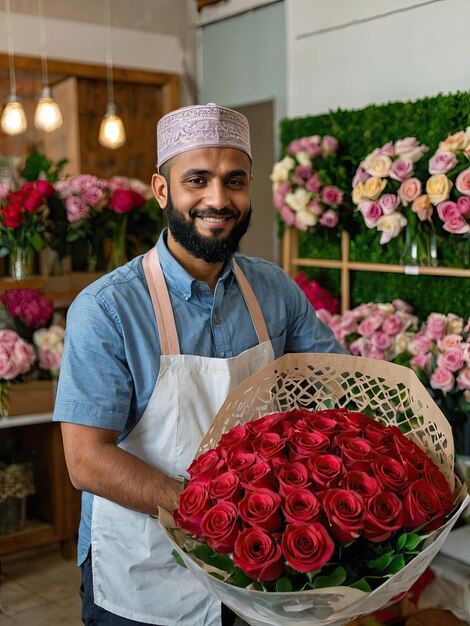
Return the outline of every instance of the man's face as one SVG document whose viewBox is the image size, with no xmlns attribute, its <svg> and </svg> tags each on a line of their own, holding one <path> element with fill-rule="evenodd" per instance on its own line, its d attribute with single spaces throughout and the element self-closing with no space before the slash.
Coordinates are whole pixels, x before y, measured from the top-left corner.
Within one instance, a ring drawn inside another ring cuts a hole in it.
<svg viewBox="0 0 470 626">
<path fill-rule="evenodd" d="M 250 199 L 251 163 L 248 157 L 242 151 L 230 148 L 200 148 L 179 155 L 172 160 L 165 198 L 160 198 L 154 176 L 154 190 L 161 205 L 166 206 L 169 230 L 172 237 L 188 252 L 194 257 L 209 263 L 223 262 L 238 249 L 239 241 L 248 228 L 251 214 Z"/>
</svg>

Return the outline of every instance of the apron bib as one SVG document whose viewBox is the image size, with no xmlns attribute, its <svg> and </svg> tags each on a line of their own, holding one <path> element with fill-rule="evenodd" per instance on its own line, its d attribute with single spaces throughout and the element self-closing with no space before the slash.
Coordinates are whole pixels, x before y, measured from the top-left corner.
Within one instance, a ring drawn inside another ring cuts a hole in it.
<svg viewBox="0 0 470 626">
<path fill-rule="evenodd" d="M 259 344 L 236 357 L 225 359 L 180 354 L 179 342 L 169 294 L 155 247 L 143 257 L 143 265 L 153 304 L 161 346 L 160 370 L 151 398 L 139 422 L 119 446 L 174 478 L 184 475 L 213 419 L 231 390 L 275 358 L 260 306 L 247 280 L 234 261 L 234 271 L 257 333 Z M 171 553 L 172 549 L 157 521 L 148 515 L 131 510 L 98 496 L 94 496 L 92 518 L 92 558 L 94 599 L 96 604 L 115 614 L 137 621 L 165 626 L 221 626 L 221 602 L 213 596 L 185 569 L 178 565 Z"/>
</svg>

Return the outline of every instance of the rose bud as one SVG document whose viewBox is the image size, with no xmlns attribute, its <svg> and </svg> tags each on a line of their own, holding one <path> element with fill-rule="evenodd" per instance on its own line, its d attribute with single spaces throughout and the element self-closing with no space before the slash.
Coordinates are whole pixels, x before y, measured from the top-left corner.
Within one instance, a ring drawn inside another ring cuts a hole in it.
<svg viewBox="0 0 470 626">
<path fill-rule="evenodd" d="M 239 474 L 249 467 L 257 462 L 257 458 L 255 454 L 251 453 L 237 452 L 233 452 L 228 459 L 228 465 L 229 469 Z"/>
<path fill-rule="evenodd" d="M 241 533 L 236 539 L 233 554 L 233 561 L 239 567 L 251 578 L 257 581 L 270 581 L 278 579 L 284 571 L 282 550 L 280 544 L 276 544 L 270 536 L 258 528 L 248 528 Z"/>
<path fill-rule="evenodd" d="M 212 504 L 206 486 L 202 483 L 196 481 L 190 482 L 180 495 L 178 511 L 180 517 L 179 522 L 179 526 L 187 531 L 200 537 L 202 536 L 201 523 L 205 513 L 211 508 Z"/>
<path fill-rule="evenodd" d="M 366 516 L 364 522 L 363 537 L 368 540 L 374 542 L 379 542 L 384 541 L 390 537 L 393 531 L 397 530 L 403 526 L 404 517 L 402 504 L 398 497 L 392 493 L 381 492 L 369 498 L 366 502 Z"/>
<path fill-rule="evenodd" d="M 239 478 L 237 474 L 231 471 L 228 471 L 221 474 L 209 482 L 208 487 L 209 494 L 212 499 L 218 501 L 222 500 L 231 502 L 237 504 L 241 499 L 243 495 L 243 491 L 241 487 Z"/>
<path fill-rule="evenodd" d="M 383 490 L 387 491 L 403 493 L 409 485 L 409 480 L 404 466 L 394 459 L 388 456 L 380 455 L 370 463 L 375 477 Z"/>
<path fill-rule="evenodd" d="M 287 455 L 285 450 L 286 442 L 286 438 L 275 432 L 263 432 L 253 442 L 253 449 L 263 461 L 278 461 L 286 459 Z"/>
<path fill-rule="evenodd" d="M 240 481 L 242 486 L 246 489 L 253 490 L 263 488 L 277 490 L 278 486 L 278 483 L 271 469 L 271 466 L 266 462 L 261 462 L 250 466 L 240 474 Z"/>
<path fill-rule="evenodd" d="M 219 450 L 215 449 L 211 449 L 197 457 L 191 464 L 187 471 L 192 479 L 197 478 L 198 481 L 206 483 L 214 477 L 225 470 L 225 464 L 223 459 L 221 458 Z"/>
<path fill-rule="evenodd" d="M 363 523 L 365 516 L 365 511 L 363 501 L 360 495 L 354 492 L 338 488 L 316 494 L 321 498 L 323 510 L 327 518 L 331 532 L 340 542 L 345 543 L 357 538 L 360 534 L 363 528 Z"/>
<path fill-rule="evenodd" d="M 282 509 L 286 520 L 294 524 L 310 522 L 315 522 L 319 520 L 321 513 L 321 504 L 315 495 L 307 489 L 299 489 L 286 495 Z"/>
<path fill-rule="evenodd" d="M 346 488 L 360 494 L 365 499 L 369 498 L 377 494 L 380 489 L 377 480 L 363 471 L 352 470 L 348 472 L 346 479 Z"/>
<path fill-rule="evenodd" d="M 234 544 L 240 530 L 240 526 L 238 520 L 238 512 L 237 507 L 232 503 L 227 501 L 225 502 L 220 502 L 207 511 L 203 517 L 201 525 L 202 533 L 206 539 L 208 545 L 213 549 L 223 554 L 227 554 L 232 552 L 234 548 Z"/>
<path fill-rule="evenodd" d="M 345 467 L 340 458 L 332 454 L 318 454 L 310 457 L 307 463 L 309 474 L 316 489 L 321 490 L 332 488 L 339 486 L 341 480 L 345 477 L 346 473 Z"/>
<path fill-rule="evenodd" d="M 282 526 L 282 521 L 280 511 L 281 497 L 276 493 L 268 489 L 260 489 L 256 491 L 247 491 L 244 497 L 239 504 L 239 514 L 243 521 L 252 527 L 256 527 L 269 532 L 280 530 Z"/>
<path fill-rule="evenodd" d="M 276 471 L 277 478 L 279 482 L 279 493 L 283 498 L 289 493 L 300 488 L 305 488 L 311 485 L 307 469 L 302 463 L 295 462 L 293 463 L 286 463 L 283 465 L 278 467 Z"/>
<path fill-rule="evenodd" d="M 404 525 L 406 529 L 413 529 L 428 522 L 424 528 L 427 530 L 434 530 L 441 525 L 443 516 L 452 508 L 446 503 L 441 503 L 440 499 L 434 487 L 423 479 L 420 479 L 410 485 L 403 501 L 404 513 L 405 514 Z"/>
<path fill-rule="evenodd" d="M 289 460 L 293 461 L 309 457 L 316 453 L 324 451 L 328 449 L 330 445 L 330 439 L 319 431 L 314 430 L 310 432 L 296 432 L 291 435 L 288 440 L 288 446 L 290 450 Z"/>
<path fill-rule="evenodd" d="M 329 562 L 334 552 L 334 543 L 327 531 L 321 523 L 314 522 L 305 524 L 288 524 L 282 538 L 282 548 L 286 561 L 290 567 L 301 572 L 312 572 L 319 569 Z"/>
<path fill-rule="evenodd" d="M 246 424 L 246 428 L 252 438 L 256 437 L 260 434 L 267 431 L 278 432 L 278 428 L 283 419 L 284 415 L 283 413 L 273 413 L 259 418 L 250 422 Z"/>
<path fill-rule="evenodd" d="M 252 452 L 251 437 L 245 425 L 240 424 L 235 426 L 227 433 L 223 435 L 220 440 L 219 445 L 226 450 L 229 455 L 233 448 L 240 452 Z"/>
</svg>

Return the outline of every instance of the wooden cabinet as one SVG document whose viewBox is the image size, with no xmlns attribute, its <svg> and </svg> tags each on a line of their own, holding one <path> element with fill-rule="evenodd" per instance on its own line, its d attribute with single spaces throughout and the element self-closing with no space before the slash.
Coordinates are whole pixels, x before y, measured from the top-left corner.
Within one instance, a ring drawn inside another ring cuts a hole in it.
<svg viewBox="0 0 470 626">
<path fill-rule="evenodd" d="M 293 276 L 301 266 L 341 270 L 341 309 L 342 313 L 350 308 L 350 272 L 355 271 L 380 272 L 387 273 L 397 273 L 413 275 L 425 275 L 470 278 L 470 269 L 443 267 L 432 267 L 397 265 L 392 265 L 351 261 L 349 257 L 349 236 L 346 231 L 342 231 L 341 242 L 341 260 L 335 260 L 304 258 L 299 257 L 298 236 L 297 228 L 286 228 L 282 241 L 282 266 L 288 275 Z"/>
</svg>

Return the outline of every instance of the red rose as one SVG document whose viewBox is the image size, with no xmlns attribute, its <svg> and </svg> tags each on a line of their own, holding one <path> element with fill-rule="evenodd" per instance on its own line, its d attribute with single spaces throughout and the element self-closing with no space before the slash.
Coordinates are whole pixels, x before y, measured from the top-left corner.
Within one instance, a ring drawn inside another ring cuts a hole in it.
<svg viewBox="0 0 470 626">
<path fill-rule="evenodd" d="M 318 454 L 310 457 L 307 463 L 309 474 L 317 490 L 322 490 L 332 488 L 339 486 L 340 482 L 344 477 L 346 473 L 344 465 L 338 456 L 331 454 Z"/>
<path fill-rule="evenodd" d="M 193 461 L 187 471 L 192 478 L 197 478 L 198 481 L 206 483 L 225 470 L 225 463 L 217 449 L 212 449 L 203 453 Z"/>
<path fill-rule="evenodd" d="M 426 530 L 434 530 L 441 525 L 443 515 L 447 510 L 447 503 L 444 503 L 444 512 L 443 510 L 440 499 L 434 487 L 423 479 L 419 479 L 410 485 L 403 501 L 404 512 L 405 514 L 404 525 L 406 529 L 413 529 L 428 522 L 433 522 L 425 526 Z"/>
<path fill-rule="evenodd" d="M 110 207 L 115 213 L 120 214 L 127 213 L 145 204 L 146 200 L 141 194 L 131 189 L 117 189 L 112 192 L 109 204 Z"/>
<path fill-rule="evenodd" d="M 7 197 L 7 201 L 15 203 L 22 204 L 24 199 L 26 195 L 26 192 L 20 189 L 20 190 L 8 194 Z"/>
<path fill-rule="evenodd" d="M 337 439 L 337 443 L 340 449 L 340 455 L 347 469 L 356 461 L 365 461 L 374 458 L 375 454 L 370 443 L 363 438 L 348 434 L 342 434 Z"/>
<path fill-rule="evenodd" d="M 261 488 L 265 488 L 275 490 L 279 487 L 276 479 L 274 476 L 269 463 L 265 462 L 261 462 L 250 466 L 240 474 L 240 482 L 244 488 L 252 490 Z"/>
<path fill-rule="evenodd" d="M 311 431 L 313 428 L 310 422 L 304 419 L 298 419 L 292 422 L 283 422 L 283 428 L 282 432 L 283 436 L 288 437 L 293 433 L 299 431 Z"/>
<path fill-rule="evenodd" d="M 257 458 L 255 454 L 252 453 L 236 452 L 231 454 L 228 460 L 228 465 L 231 470 L 239 474 L 249 467 L 253 465 L 257 462 Z"/>
<path fill-rule="evenodd" d="M 324 527 L 321 523 L 314 522 L 306 524 L 288 524 L 282 538 L 282 549 L 285 559 L 289 566 L 298 571 L 303 572 L 312 572 L 319 569 L 329 562 L 334 552 L 334 542 Z"/>
<path fill-rule="evenodd" d="M 409 480 L 404 466 L 394 459 L 388 456 L 380 455 L 375 458 L 371 463 L 371 467 L 375 477 L 383 490 L 394 492 L 404 493 L 409 484 Z"/>
<path fill-rule="evenodd" d="M 23 205 L 25 209 L 29 212 L 33 213 L 43 204 L 44 200 L 44 196 L 37 191 L 31 189 L 25 196 L 23 200 Z"/>
<path fill-rule="evenodd" d="M 308 432 L 293 432 L 288 441 L 288 445 L 291 451 L 289 457 L 291 461 L 293 461 L 309 457 L 316 453 L 324 451 L 328 449 L 330 445 L 330 441 L 328 437 L 320 432 L 315 430 Z"/>
<path fill-rule="evenodd" d="M 359 493 L 365 499 L 372 497 L 379 492 L 379 485 L 376 479 L 363 471 L 352 470 L 348 472 L 346 480 L 346 488 L 352 491 Z"/>
<path fill-rule="evenodd" d="M 318 494 L 322 502 L 323 510 L 328 520 L 331 532 L 339 541 L 345 543 L 358 537 L 363 528 L 363 523 L 365 516 L 365 511 L 363 501 L 360 495 L 354 492 L 337 488 Z"/>
<path fill-rule="evenodd" d="M 33 184 L 35 190 L 45 197 L 49 197 L 55 194 L 55 190 L 52 184 L 47 181 L 43 180 L 36 180 Z"/>
<path fill-rule="evenodd" d="M 279 482 L 279 493 L 283 498 L 289 493 L 298 489 L 310 486 L 311 482 L 309 479 L 307 468 L 301 462 L 294 462 L 292 463 L 286 463 L 278 467 L 276 471 L 276 475 Z"/>
<path fill-rule="evenodd" d="M 243 493 L 240 485 L 240 481 L 237 474 L 231 471 L 227 471 L 219 475 L 214 479 L 209 482 L 208 487 L 209 494 L 213 500 L 220 501 L 220 500 L 229 501 L 236 504 L 241 500 Z"/>
<path fill-rule="evenodd" d="M 239 534 L 240 528 L 238 520 L 238 512 L 236 506 L 230 502 L 219 502 L 205 513 L 201 525 L 202 533 L 207 540 L 207 544 L 213 549 L 223 554 L 227 554 L 233 551 L 236 538 Z"/>
<path fill-rule="evenodd" d="M 273 413 L 259 418 L 250 422 L 246 424 L 246 428 L 250 434 L 253 439 L 260 434 L 268 431 L 277 432 L 277 430 L 282 421 L 284 414 L 282 413 Z"/>
<path fill-rule="evenodd" d="M 269 535 L 257 528 L 250 528 L 243 531 L 236 539 L 234 548 L 233 557 L 234 563 L 244 571 L 248 576 L 257 581 L 270 581 L 278 579 L 284 571 L 282 550 L 280 544 L 275 543 Z"/>
<path fill-rule="evenodd" d="M 4 225 L 8 228 L 17 228 L 22 225 L 23 213 L 24 211 L 20 204 L 13 202 L 5 205 L 1 212 L 2 218 Z"/>
<path fill-rule="evenodd" d="M 423 478 L 432 485 L 441 499 L 448 502 L 450 508 L 452 508 L 453 498 L 450 487 L 444 475 L 437 465 L 433 461 L 429 459 L 425 466 L 424 465 Z"/>
<path fill-rule="evenodd" d="M 179 506 L 178 510 L 179 516 L 179 526 L 201 538 L 202 532 L 201 526 L 202 520 L 205 514 L 212 506 L 208 491 L 205 485 L 199 482 L 190 482 L 181 494 L 179 500 Z"/>
<path fill-rule="evenodd" d="M 252 452 L 251 438 L 249 433 L 247 430 L 245 425 L 239 424 L 230 429 L 230 431 L 222 436 L 220 440 L 219 445 L 229 452 L 235 446 L 239 452 Z"/>
<path fill-rule="evenodd" d="M 321 513 L 321 504 L 315 495 L 307 489 L 299 489 L 290 493 L 286 497 L 282 508 L 287 521 L 294 524 L 310 522 L 315 522 L 319 520 Z"/>
<path fill-rule="evenodd" d="M 318 416 L 318 413 L 314 413 L 311 421 L 313 422 L 314 428 L 322 433 L 331 439 L 335 432 L 338 428 L 338 423 L 334 420 L 327 417 Z"/>
<path fill-rule="evenodd" d="M 244 497 L 239 504 L 239 513 L 242 520 L 251 526 L 259 528 L 268 532 L 277 531 L 282 527 L 282 519 L 279 511 L 281 502 L 280 496 L 276 493 L 268 489 L 259 489 L 256 491 L 247 491 Z"/>
<path fill-rule="evenodd" d="M 275 432 L 263 432 L 253 442 L 253 449 L 263 461 L 272 460 L 284 460 L 288 457 L 285 451 L 286 438 Z"/>
<path fill-rule="evenodd" d="M 381 492 L 369 498 L 366 502 L 366 516 L 364 522 L 363 537 L 373 542 L 380 542 L 389 538 L 393 532 L 403 526 L 404 517 L 402 504 L 399 498 L 393 493 Z"/>
</svg>

